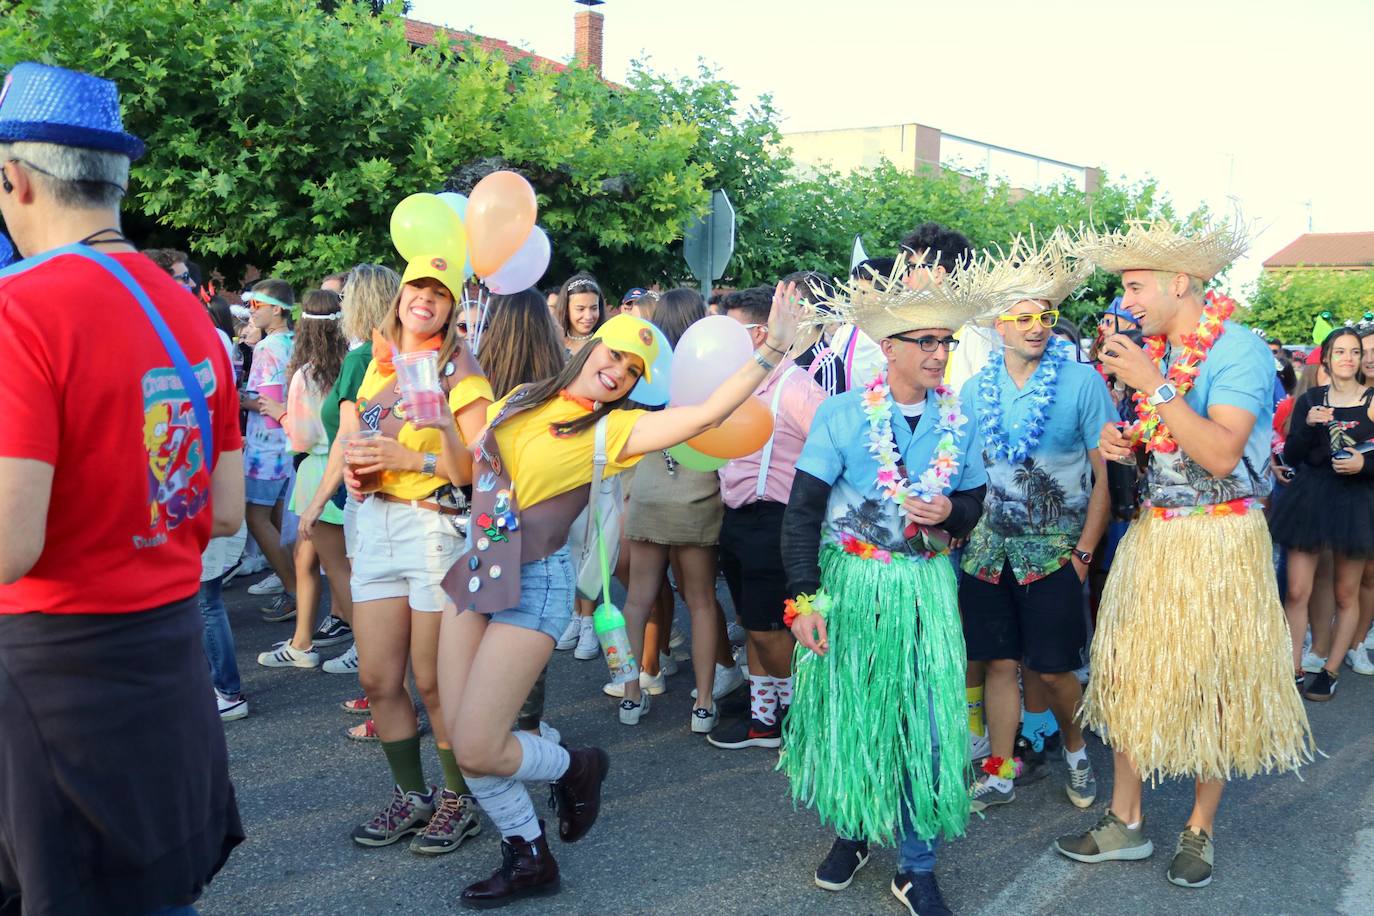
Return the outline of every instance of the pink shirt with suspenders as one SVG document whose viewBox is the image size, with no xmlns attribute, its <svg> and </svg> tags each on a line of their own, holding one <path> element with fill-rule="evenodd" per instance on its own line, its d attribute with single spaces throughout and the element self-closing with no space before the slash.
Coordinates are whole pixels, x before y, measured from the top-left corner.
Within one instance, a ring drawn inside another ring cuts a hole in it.
<svg viewBox="0 0 1374 916">
<path fill-rule="evenodd" d="M 736 509 L 753 502 L 764 500 L 785 504 L 789 499 L 797 461 L 807 437 L 813 417 L 826 395 L 825 391 L 790 359 L 784 359 L 753 395 L 767 403 L 774 418 L 774 434 L 758 452 L 730 461 L 718 471 L 723 501 L 728 508 Z"/>
</svg>

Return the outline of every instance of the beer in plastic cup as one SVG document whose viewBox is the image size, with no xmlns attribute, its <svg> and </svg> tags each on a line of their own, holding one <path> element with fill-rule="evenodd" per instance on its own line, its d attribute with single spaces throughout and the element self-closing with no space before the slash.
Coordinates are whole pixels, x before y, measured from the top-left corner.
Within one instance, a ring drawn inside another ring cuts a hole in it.
<svg viewBox="0 0 1374 916">
<path fill-rule="evenodd" d="M 405 407 L 407 418 L 412 421 L 433 422 L 441 418 L 446 405 L 439 381 L 436 352 L 431 350 L 395 354 L 393 358 L 399 388 Z"/>
<path fill-rule="evenodd" d="M 364 473 L 355 469 L 354 475 L 358 482 L 358 492 L 365 494 L 379 491 L 382 485 L 382 470 L 376 470 Z M 362 429 L 352 435 L 346 444 L 346 459 L 351 466 L 362 463 L 354 458 L 355 453 L 352 446 L 363 443 L 381 436 L 381 431 L 372 429 Z"/>
</svg>

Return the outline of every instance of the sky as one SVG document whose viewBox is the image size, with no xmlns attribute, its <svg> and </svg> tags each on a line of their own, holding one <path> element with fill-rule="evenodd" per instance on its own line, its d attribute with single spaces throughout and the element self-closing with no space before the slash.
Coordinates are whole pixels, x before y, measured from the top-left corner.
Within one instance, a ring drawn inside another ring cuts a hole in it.
<svg viewBox="0 0 1374 916">
<path fill-rule="evenodd" d="M 1157 0 L 1150 4 L 1085 0 L 965 0 L 935 4 L 900 0 L 688 0 L 610 0 L 597 8 L 605 17 L 604 73 L 611 80 L 623 77 L 632 59 L 646 59 L 659 73 L 692 73 L 702 59 L 739 87 L 743 104 L 769 93 L 783 116 L 783 131 L 875 126 L 915 121 L 961 136 L 1104 170 L 1112 180 L 1154 178 L 1184 213 L 1203 201 L 1215 212 L 1230 214 L 1238 204 L 1253 233 L 1251 252 L 1230 274 L 1233 294 L 1259 273 L 1259 263 L 1309 229 L 1319 232 L 1374 230 L 1374 115 L 1374 3 L 1369 0 L 1308 0 L 1304 5 L 1270 0 Z M 573 14 L 586 8 L 568 0 L 414 0 L 412 17 L 499 38 L 561 62 L 572 57 Z"/>
</svg>

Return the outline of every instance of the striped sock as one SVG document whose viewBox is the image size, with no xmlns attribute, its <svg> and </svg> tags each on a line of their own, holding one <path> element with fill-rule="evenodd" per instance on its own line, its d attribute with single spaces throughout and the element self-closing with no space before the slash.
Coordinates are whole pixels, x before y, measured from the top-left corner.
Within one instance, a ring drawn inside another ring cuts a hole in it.
<svg viewBox="0 0 1374 916">
<path fill-rule="evenodd" d="M 570 760 L 569 752 L 558 744 L 522 731 L 513 733 L 521 746 L 522 756 L 520 765 L 511 778 L 518 781 L 554 782 L 567 772 Z"/>
<path fill-rule="evenodd" d="M 776 721 L 778 694 L 771 677 L 750 674 L 749 678 L 750 684 L 750 694 L 751 716 L 765 725 L 773 725 Z"/>
<path fill-rule="evenodd" d="M 467 783 L 473 796 L 504 837 L 517 836 L 528 842 L 538 839 L 542 832 L 529 794 L 522 783 L 510 777 L 468 775 Z"/>
</svg>

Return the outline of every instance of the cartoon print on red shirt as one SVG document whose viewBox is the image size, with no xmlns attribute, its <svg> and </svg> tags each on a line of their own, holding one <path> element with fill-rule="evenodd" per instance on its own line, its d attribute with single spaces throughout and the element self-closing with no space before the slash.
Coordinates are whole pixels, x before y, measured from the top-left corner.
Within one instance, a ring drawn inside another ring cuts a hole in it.
<svg viewBox="0 0 1374 916">
<path fill-rule="evenodd" d="M 209 501 L 209 475 L 201 473 L 205 466 L 203 441 L 198 432 L 193 407 L 187 398 L 178 373 L 172 368 L 156 368 L 144 375 L 142 382 L 144 409 L 144 445 L 148 455 L 149 533 L 147 537 L 135 536 L 135 546 L 139 548 L 151 547 L 166 542 L 167 533 L 200 512 Z M 215 392 L 216 382 L 212 364 L 207 360 L 193 368 L 207 398 Z"/>
</svg>

